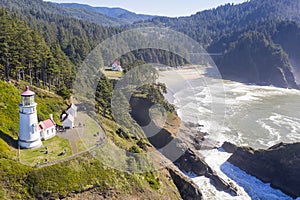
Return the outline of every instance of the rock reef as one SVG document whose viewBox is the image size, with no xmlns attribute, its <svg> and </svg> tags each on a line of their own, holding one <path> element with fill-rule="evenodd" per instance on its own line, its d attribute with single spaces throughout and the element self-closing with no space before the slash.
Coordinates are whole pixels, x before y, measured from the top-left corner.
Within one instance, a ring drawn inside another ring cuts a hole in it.
<svg viewBox="0 0 300 200">
<path fill-rule="evenodd" d="M 272 187 L 277 188 L 281 190 L 288 195 L 294 198 L 300 197 L 300 143 L 296 143 L 290 144 L 280 143 L 269 148 L 265 150 L 255 150 L 249 147 L 234 147 L 234 145 L 226 143 L 222 145 L 225 150 L 234 150 L 233 155 L 227 160 L 232 164 L 238 167 L 243 170 L 249 174 L 254 176 L 266 183 L 270 183 Z"/>
</svg>

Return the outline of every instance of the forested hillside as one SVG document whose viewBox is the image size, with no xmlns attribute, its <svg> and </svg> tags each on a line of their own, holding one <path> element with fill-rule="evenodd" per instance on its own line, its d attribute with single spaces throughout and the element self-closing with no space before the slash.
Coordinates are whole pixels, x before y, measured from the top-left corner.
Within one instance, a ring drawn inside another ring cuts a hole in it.
<svg viewBox="0 0 300 200">
<path fill-rule="evenodd" d="M 3 78 L 12 78 L 18 80 L 25 80 L 35 85 L 45 88 L 65 92 L 72 87 L 72 82 L 75 77 L 76 71 L 90 51 L 100 42 L 113 35 L 120 32 L 120 29 L 111 27 L 105 27 L 83 21 L 77 19 L 55 14 L 52 7 L 48 3 L 37 0 L 35 1 L 3 1 L 0 3 L 1 9 L 1 42 L 0 50 L 1 56 L 1 74 Z"/>
<path fill-rule="evenodd" d="M 249 32 L 244 34 L 234 43 L 232 43 L 232 47 L 224 55 L 218 66 L 221 73 L 223 77 L 236 80 L 243 82 L 254 83 L 265 85 L 269 85 L 273 84 L 274 86 L 290 88 L 297 88 L 294 77 L 291 71 L 290 67 L 290 63 L 287 55 L 279 45 L 275 45 L 272 41 L 268 41 L 264 35 L 260 33 L 256 32 Z"/>
<path fill-rule="evenodd" d="M 12 16 L 3 9 L 0 12 L 0 44 L 0 71 L 1 79 L 7 78 L 12 78 L 16 80 L 23 80 L 35 85 L 43 87 L 49 87 L 49 89 L 53 86 L 58 88 L 65 87 L 70 88 L 72 84 L 72 80 L 74 76 L 74 66 L 64 54 L 61 50 L 58 44 L 55 44 L 48 46 L 43 38 L 34 30 L 27 26 L 26 22 L 18 20 L 16 16 Z"/>
<path fill-rule="evenodd" d="M 297 0 L 252 0 L 238 5 L 228 4 L 214 9 L 203 11 L 189 17 L 170 18 L 164 17 L 158 17 L 135 26 L 158 26 L 167 27 L 184 33 L 196 40 L 206 48 L 211 53 L 219 53 L 224 56 L 214 56 L 213 59 L 219 68 L 223 78 L 245 82 L 249 82 L 267 85 L 271 84 L 276 86 L 298 88 L 294 79 L 299 80 L 299 56 L 300 49 L 299 45 L 300 38 L 299 31 L 300 9 L 300 2 Z M 263 61 L 260 57 L 262 57 L 268 61 Z M 248 37 L 248 41 L 244 40 Z"/>
<path fill-rule="evenodd" d="M 228 4 L 214 9 L 203 11 L 189 17 L 170 18 L 166 17 L 158 17 L 134 24 L 133 27 L 156 26 L 167 27 L 184 33 L 196 40 L 206 48 L 208 52 L 222 54 L 222 56 L 214 56 L 213 58 L 224 78 L 267 85 L 271 84 L 276 86 L 297 88 L 295 81 L 300 82 L 299 49 L 297 43 L 299 36 L 300 4 L 298 0 L 252 0 L 238 5 Z M 36 30 L 50 48 L 60 50 L 65 54 L 74 65 L 76 69 L 92 49 L 103 40 L 123 30 L 119 28 L 103 27 L 86 21 L 92 21 L 87 17 L 80 17 L 84 9 L 97 13 L 102 12 L 107 15 L 107 10 L 75 4 L 70 4 L 63 6 L 57 4 L 47 3 L 40 0 L 29 1 L 3 0 L 0 5 L 5 7 L 18 18 L 26 21 L 30 28 Z M 132 62 L 137 59 L 149 62 L 158 62 L 172 66 L 185 65 L 187 61 L 168 52 L 152 49 L 145 49 L 132 52 L 122 59 L 122 62 Z M 262 45 L 252 44 L 253 49 L 242 52 L 240 48 L 247 35 L 256 35 L 257 41 L 264 41 Z M 265 62 L 256 56 L 258 51 L 269 62 Z M 111 15 L 122 16 L 122 12 L 118 10 Z M 96 18 L 108 21 L 102 14 Z M 108 49 L 107 54 L 114 54 L 112 49 Z M 107 60 L 105 65 L 111 64 Z M 233 66 L 237 62 L 240 66 Z M 73 18 L 76 14 L 77 19 Z"/>
<path fill-rule="evenodd" d="M 250 30 L 255 30 L 258 24 L 276 20 L 283 20 L 300 21 L 300 2 L 297 0 L 252 0 L 238 5 L 228 4 L 214 9 L 203 11 L 189 17 L 170 18 L 166 17 L 158 17 L 149 21 L 153 25 L 165 26 L 177 30 L 186 34 L 193 38 L 205 46 L 209 46 L 213 42 L 223 37 L 231 35 L 235 33 L 244 32 Z"/>
<path fill-rule="evenodd" d="M 7 8 L 12 11 L 20 10 L 25 11 L 29 11 L 33 13 L 31 14 L 37 13 L 42 14 L 46 13 L 54 15 L 58 15 L 66 17 L 73 18 L 86 21 L 92 23 L 90 22 L 95 23 L 99 25 L 110 26 L 116 26 L 123 25 L 124 21 L 120 20 L 121 19 L 111 17 L 107 15 L 104 15 L 98 12 L 89 10 L 76 8 L 72 8 L 61 6 L 59 4 L 48 2 L 42 1 L 44 0 L 33 0 L 29 1 L 25 0 L 24 1 L 14 0 L 2 0 L 1 2 L 1 6 L 3 6 Z"/>
<path fill-rule="evenodd" d="M 71 16 L 65 16 L 63 11 L 55 8 L 60 6 L 39 0 L 29 1 L 28 0 L 22 1 L 14 1 L 4 1 L 0 3 L 0 6 L 5 8 L 5 9 L 19 18 L 26 21 L 29 26 L 34 29 L 44 38 L 48 45 L 52 45 L 58 43 L 64 52 L 71 60 L 75 65 L 82 61 L 92 48 L 93 48 L 101 41 L 106 38 L 119 32 L 120 30 L 116 28 L 99 26 L 99 25 L 75 18 Z M 105 20 L 104 15 L 99 18 Z"/>
</svg>

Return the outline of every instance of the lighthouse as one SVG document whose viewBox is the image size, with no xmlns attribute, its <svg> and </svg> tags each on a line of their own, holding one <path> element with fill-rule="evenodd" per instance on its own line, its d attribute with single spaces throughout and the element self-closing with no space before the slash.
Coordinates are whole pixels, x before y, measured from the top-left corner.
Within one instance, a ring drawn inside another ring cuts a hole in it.
<svg viewBox="0 0 300 200">
<path fill-rule="evenodd" d="M 24 90 L 21 94 L 21 103 L 19 104 L 20 110 L 20 127 L 18 143 L 21 148 L 34 148 L 42 146 L 41 137 L 38 128 L 37 110 L 36 109 L 37 104 L 34 101 L 34 97 L 35 93 L 31 91 L 30 90 L 28 86 L 27 86 L 25 92 Z"/>
</svg>

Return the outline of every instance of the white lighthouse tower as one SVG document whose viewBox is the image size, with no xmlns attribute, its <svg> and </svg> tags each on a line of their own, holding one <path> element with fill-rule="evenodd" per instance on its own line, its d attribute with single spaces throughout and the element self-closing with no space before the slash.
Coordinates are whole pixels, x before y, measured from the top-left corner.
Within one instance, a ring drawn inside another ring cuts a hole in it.
<svg viewBox="0 0 300 200">
<path fill-rule="evenodd" d="M 18 142 L 20 147 L 25 148 L 34 148 L 42 146 L 41 138 L 40 134 L 38 130 L 38 125 L 37 112 L 36 108 L 37 104 L 34 101 L 34 97 L 35 93 L 29 90 L 29 88 L 27 85 L 25 92 L 24 90 L 21 94 L 21 98 L 22 98 L 20 105 L 19 103 L 20 109 L 20 129 Z"/>
</svg>

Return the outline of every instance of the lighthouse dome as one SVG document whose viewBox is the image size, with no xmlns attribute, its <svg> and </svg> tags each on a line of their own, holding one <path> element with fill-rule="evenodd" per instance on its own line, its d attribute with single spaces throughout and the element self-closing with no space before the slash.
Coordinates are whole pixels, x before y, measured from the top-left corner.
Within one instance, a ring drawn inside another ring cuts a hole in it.
<svg viewBox="0 0 300 200">
<path fill-rule="evenodd" d="M 21 96 L 31 96 L 35 94 L 34 92 L 29 89 L 29 86 L 26 86 L 26 88 L 21 94 Z"/>
</svg>

